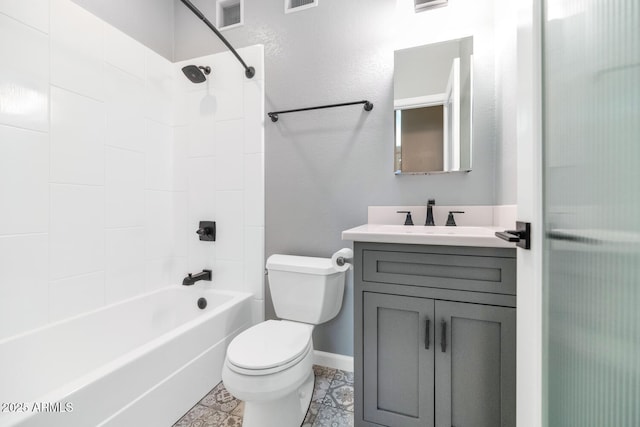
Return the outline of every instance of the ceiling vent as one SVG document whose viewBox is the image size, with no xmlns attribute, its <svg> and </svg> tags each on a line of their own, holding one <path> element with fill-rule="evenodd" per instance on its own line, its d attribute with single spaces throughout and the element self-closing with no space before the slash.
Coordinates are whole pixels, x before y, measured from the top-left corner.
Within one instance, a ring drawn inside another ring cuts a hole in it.
<svg viewBox="0 0 640 427">
<path fill-rule="evenodd" d="M 415 12 L 419 12 L 439 7 L 446 6 L 449 0 L 414 0 Z"/>
<path fill-rule="evenodd" d="M 244 0 L 216 0 L 216 15 L 217 27 L 220 29 L 228 29 L 243 25 L 243 7 Z"/>
<path fill-rule="evenodd" d="M 285 13 L 297 12 L 303 10 L 313 7 L 317 6 L 319 0 L 285 0 Z"/>
</svg>

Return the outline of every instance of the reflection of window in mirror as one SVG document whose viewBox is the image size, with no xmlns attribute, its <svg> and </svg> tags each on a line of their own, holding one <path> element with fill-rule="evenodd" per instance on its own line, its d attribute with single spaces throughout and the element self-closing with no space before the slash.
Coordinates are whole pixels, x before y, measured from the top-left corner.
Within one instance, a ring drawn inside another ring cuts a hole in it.
<svg viewBox="0 0 640 427">
<path fill-rule="evenodd" d="M 396 161 L 395 170 L 407 173 L 418 173 L 426 171 L 444 171 L 443 156 L 444 120 L 444 109 L 442 105 L 396 110 L 395 133 L 398 140 L 396 144 Z"/>
</svg>

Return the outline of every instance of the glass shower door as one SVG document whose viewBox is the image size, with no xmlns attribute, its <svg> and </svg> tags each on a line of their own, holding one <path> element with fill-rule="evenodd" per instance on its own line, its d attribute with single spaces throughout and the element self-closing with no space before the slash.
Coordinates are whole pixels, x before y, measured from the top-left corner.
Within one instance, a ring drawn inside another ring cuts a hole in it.
<svg viewBox="0 0 640 427">
<path fill-rule="evenodd" d="M 544 418 L 548 427 L 640 427 L 640 0 L 544 0 L 543 7 L 544 215 L 545 219 L 543 341 L 545 358 L 543 371 L 544 395 Z"/>
</svg>

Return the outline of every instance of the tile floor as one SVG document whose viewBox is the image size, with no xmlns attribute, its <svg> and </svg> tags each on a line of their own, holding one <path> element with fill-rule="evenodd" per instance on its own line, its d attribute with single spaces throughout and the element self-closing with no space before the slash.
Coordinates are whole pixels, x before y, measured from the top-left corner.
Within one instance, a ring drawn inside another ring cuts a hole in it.
<svg viewBox="0 0 640 427">
<path fill-rule="evenodd" d="M 314 365 L 314 372 L 316 378 L 312 400 L 304 421 L 301 427 L 352 427 L 354 423 L 353 411 L 354 405 L 353 373 L 336 369 Z M 244 408 L 244 403 L 233 397 L 225 388 L 221 382 L 212 390 L 172 427 L 241 427 Z"/>
</svg>

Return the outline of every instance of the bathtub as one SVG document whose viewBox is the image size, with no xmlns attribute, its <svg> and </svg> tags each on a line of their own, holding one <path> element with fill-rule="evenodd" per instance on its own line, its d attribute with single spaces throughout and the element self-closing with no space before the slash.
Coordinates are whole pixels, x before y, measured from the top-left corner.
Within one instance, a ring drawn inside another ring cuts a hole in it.
<svg viewBox="0 0 640 427">
<path fill-rule="evenodd" d="M 197 286 L 189 287 L 170 287 L 0 341 L 0 426 L 86 427 L 91 426 L 170 426 L 221 380 L 221 374 L 226 348 L 231 339 L 251 324 L 251 294 L 211 290 Z M 199 308 L 197 302 L 200 297 L 207 300 L 206 309 Z"/>
</svg>

